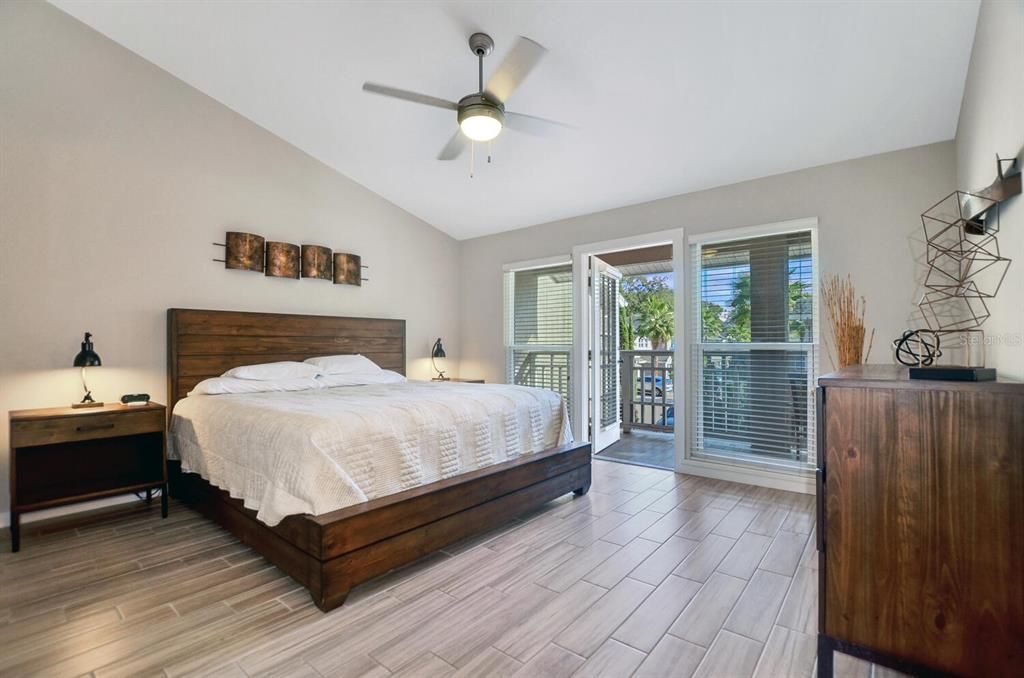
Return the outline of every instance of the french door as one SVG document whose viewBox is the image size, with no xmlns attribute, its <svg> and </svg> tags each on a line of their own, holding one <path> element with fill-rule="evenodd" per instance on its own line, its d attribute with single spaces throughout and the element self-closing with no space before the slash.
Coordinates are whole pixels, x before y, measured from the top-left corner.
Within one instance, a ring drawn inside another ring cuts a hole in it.
<svg viewBox="0 0 1024 678">
<path fill-rule="evenodd" d="M 620 431 L 619 324 L 619 282 L 622 276 L 620 272 L 594 255 L 591 259 L 589 288 L 590 292 L 590 414 L 592 447 L 595 454 L 619 440 Z"/>
</svg>

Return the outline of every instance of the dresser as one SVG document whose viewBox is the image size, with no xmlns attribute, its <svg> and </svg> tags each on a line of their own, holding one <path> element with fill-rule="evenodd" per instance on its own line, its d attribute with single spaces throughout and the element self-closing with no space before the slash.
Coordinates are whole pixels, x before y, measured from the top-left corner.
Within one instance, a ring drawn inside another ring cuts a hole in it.
<svg viewBox="0 0 1024 678">
<path fill-rule="evenodd" d="M 11 534 L 12 551 L 19 551 L 19 521 L 23 513 L 121 494 L 145 492 L 146 499 L 151 501 L 153 489 L 162 489 L 161 498 L 162 516 L 167 516 L 167 482 L 165 456 L 165 406 L 154 403 L 133 407 L 117 404 L 77 409 L 68 407 L 10 411 L 10 460 Z"/>
<path fill-rule="evenodd" d="M 818 379 L 818 432 L 819 678 L 832 675 L 834 649 L 917 675 L 1005 676 L 1020 671 L 1024 663 L 1024 384 L 995 381 L 976 383 L 909 380 L 906 368 L 860 365 Z"/>
</svg>

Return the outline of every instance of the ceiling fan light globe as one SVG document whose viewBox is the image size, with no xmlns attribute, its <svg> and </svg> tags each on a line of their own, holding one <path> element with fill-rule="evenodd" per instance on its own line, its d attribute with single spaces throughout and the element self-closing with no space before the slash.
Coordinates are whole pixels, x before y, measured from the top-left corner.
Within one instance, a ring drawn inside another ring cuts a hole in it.
<svg viewBox="0 0 1024 678">
<path fill-rule="evenodd" d="M 463 119 L 460 123 L 460 127 L 463 133 L 469 138 L 474 141 L 483 142 L 489 141 L 498 136 L 502 129 L 502 122 L 495 117 L 484 115 L 473 115 Z"/>
</svg>

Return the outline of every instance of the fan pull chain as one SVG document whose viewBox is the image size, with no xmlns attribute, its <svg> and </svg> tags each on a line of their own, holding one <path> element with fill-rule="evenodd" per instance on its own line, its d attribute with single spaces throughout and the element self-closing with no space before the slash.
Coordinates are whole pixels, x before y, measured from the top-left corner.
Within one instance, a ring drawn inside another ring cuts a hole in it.
<svg viewBox="0 0 1024 678">
<path fill-rule="evenodd" d="M 487 159 L 487 163 L 491 165 L 492 159 L 492 141 L 490 140 L 488 142 Z"/>
<path fill-rule="evenodd" d="M 470 173 L 469 175 L 471 179 L 474 178 L 475 156 L 475 142 L 471 140 L 470 144 L 471 148 L 470 159 Z"/>
</svg>

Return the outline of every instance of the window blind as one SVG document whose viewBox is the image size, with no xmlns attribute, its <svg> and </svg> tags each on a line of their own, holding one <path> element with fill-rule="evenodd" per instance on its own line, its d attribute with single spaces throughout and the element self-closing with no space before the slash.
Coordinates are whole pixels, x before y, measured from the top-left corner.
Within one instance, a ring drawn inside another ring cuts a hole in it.
<svg viewBox="0 0 1024 678">
<path fill-rule="evenodd" d="M 572 337 L 572 266 L 566 264 L 541 268 L 506 272 L 505 277 L 505 339 L 508 383 L 549 389 L 561 394 L 571 412 L 570 382 Z"/>
<path fill-rule="evenodd" d="M 802 465 L 815 461 L 814 379 L 817 373 L 817 301 L 815 297 L 817 273 L 810 230 L 731 241 L 702 243 L 691 245 L 693 310 L 692 401 L 691 449 L 695 455 L 723 456 Z"/>
</svg>

